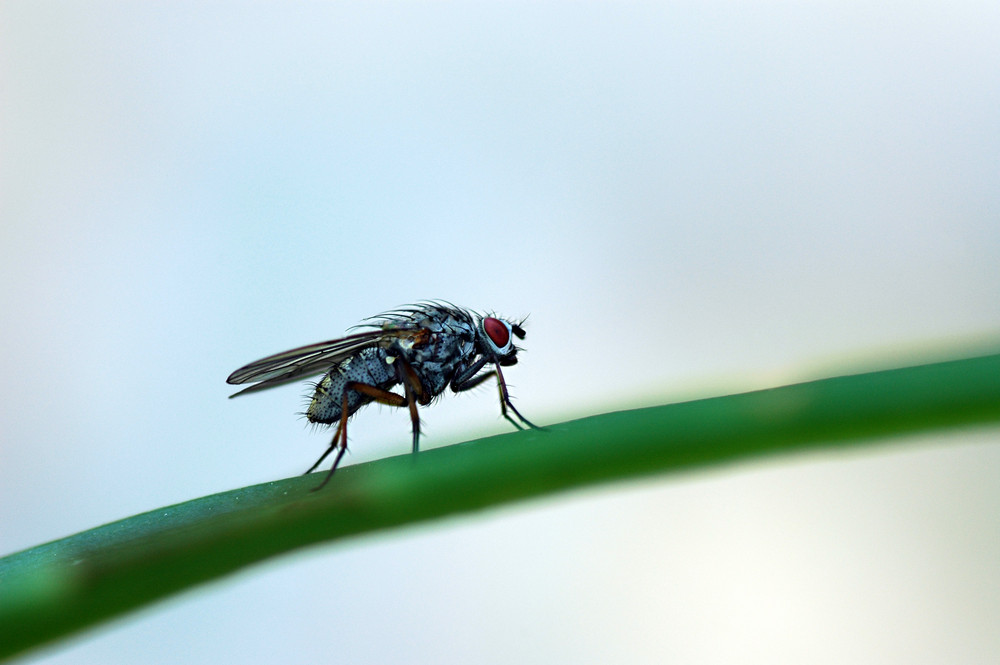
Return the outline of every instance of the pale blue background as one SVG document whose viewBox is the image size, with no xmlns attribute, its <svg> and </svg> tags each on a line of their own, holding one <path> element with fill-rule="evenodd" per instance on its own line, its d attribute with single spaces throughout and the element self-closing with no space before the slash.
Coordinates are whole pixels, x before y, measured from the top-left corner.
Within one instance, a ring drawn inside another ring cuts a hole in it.
<svg viewBox="0 0 1000 665">
<path fill-rule="evenodd" d="M 329 434 L 304 426 L 298 385 L 227 402 L 229 371 L 260 356 L 339 335 L 365 316 L 423 297 L 529 318 L 522 362 L 507 373 L 520 409 L 539 423 L 615 408 L 767 386 L 859 368 L 905 362 L 950 345 L 995 344 L 1000 332 L 1000 9 L 996 2 L 530 3 L 7 2 L 0 4 L 0 218 L 2 225 L 0 365 L 0 552 L 9 552 L 159 506 L 301 472 L 322 452 Z M 300 553 L 178 597 L 37 656 L 38 663 L 782 663 L 991 663 L 1000 651 L 1000 449 L 997 429 L 926 438 L 920 445 L 761 462 L 587 492 Z M 444 400 L 424 413 L 427 447 L 507 429 L 491 389 Z M 353 420 L 350 463 L 409 450 L 407 414 L 373 407 Z"/>
</svg>

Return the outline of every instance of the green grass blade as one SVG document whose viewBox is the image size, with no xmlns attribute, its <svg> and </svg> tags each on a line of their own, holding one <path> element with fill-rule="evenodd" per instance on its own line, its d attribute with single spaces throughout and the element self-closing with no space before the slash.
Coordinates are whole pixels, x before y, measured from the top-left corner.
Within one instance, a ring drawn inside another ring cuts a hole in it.
<svg viewBox="0 0 1000 665">
<path fill-rule="evenodd" d="M 345 468 L 323 492 L 311 492 L 322 476 L 300 477 L 222 493 L 135 516 L 0 559 L 0 657 L 10 657 L 259 561 L 313 544 L 620 479 L 634 478 L 695 466 L 727 463 L 750 456 L 822 447 L 839 447 L 871 442 L 874 438 L 1000 421 L 1000 354 L 822 380 L 774 389 L 596 416 L 554 425 L 545 432 L 519 432 Z"/>
</svg>

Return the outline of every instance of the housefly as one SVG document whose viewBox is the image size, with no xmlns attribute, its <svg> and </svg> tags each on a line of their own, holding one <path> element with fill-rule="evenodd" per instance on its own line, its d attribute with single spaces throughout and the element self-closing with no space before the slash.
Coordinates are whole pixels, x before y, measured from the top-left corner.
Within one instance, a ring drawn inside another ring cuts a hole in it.
<svg viewBox="0 0 1000 665">
<path fill-rule="evenodd" d="M 516 364 L 518 348 L 513 340 L 526 337 L 521 323 L 484 315 L 436 301 L 406 306 L 365 320 L 370 322 L 354 327 L 370 329 L 337 339 L 301 347 L 266 357 L 236 370 L 226 379 L 229 384 L 254 384 L 236 393 L 232 397 L 273 387 L 319 374 L 325 375 L 317 382 L 306 415 L 309 422 L 336 425 L 334 436 L 327 450 L 306 473 L 312 472 L 332 452 L 337 451 L 332 467 L 318 489 L 322 488 L 333 476 L 347 448 L 347 420 L 361 407 L 372 402 L 408 408 L 412 424 L 412 445 L 414 454 L 419 450 L 419 425 L 418 406 L 427 405 L 449 387 L 456 393 L 472 389 L 494 376 L 497 380 L 501 414 L 518 429 L 524 429 L 509 413 L 529 427 L 538 428 L 521 415 L 511 402 L 501 368 Z M 401 383 L 403 395 L 390 390 Z"/>
</svg>

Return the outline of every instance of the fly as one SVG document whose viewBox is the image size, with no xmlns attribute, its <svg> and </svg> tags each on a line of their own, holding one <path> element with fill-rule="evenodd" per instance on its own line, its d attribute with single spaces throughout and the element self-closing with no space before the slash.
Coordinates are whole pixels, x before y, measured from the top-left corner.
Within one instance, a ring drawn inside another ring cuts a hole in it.
<svg viewBox="0 0 1000 665">
<path fill-rule="evenodd" d="M 347 449 L 347 420 L 360 408 L 372 402 L 408 408 L 412 424 L 413 454 L 419 450 L 419 424 L 418 405 L 425 406 L 449 387 L 456 393 L 472 389 L 494 376 L 497 380 L 501 414 L 519 430 L 524 428 L 509 415 L 508 410 L 529 427 L 539 429 L 520 414 L 511 402 L 501 368 L 516 364 L 518 348 L 513 343 L 526 337 L 521 324 L 492 316 L 484 316 L 446 303 L 426 302 L 400 308 L 366 320 L 372 321 L 355 327 L 372 329 L 337 339 L 301 347 L 266 357 L 236 370 L 226 379 L 229 384 L 254 384 L 236 393 L 232 397 L 273 387 L 322 373 L 305 415 L 310 422 L 337 426 L 327 450 L 306 473 L 311 473 L 333 452 L 338 449 L 333 465 L 318 490 L 330 481 Z M 400 384 L 404 394 L 389 390 Z"/>
</svg>

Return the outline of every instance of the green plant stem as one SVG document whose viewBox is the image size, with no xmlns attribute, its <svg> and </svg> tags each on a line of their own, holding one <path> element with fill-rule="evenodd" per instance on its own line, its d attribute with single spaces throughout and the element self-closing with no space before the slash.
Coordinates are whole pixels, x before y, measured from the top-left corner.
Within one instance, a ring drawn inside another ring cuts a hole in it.
<svg viewBox="0 0 1000 665">
<path fill-rule="evenodd" d="M 322 476 L 299 477 L 222 493 L 128 518 L 0 559 L 0 657 L 9 657 L 271 557 L 318 543 L 620 479 L 635 478 L 696 466 L 728 463 L 748 456 L 814 448 L 854 445 L 880 437 L 1000 421 L 1000 354 L 809 382 L 773 389 L 590 417 L 549 426 L 547 431 L 519 432 L 344 468 L 324 491 L 311 492 Z"/>
</svg>

